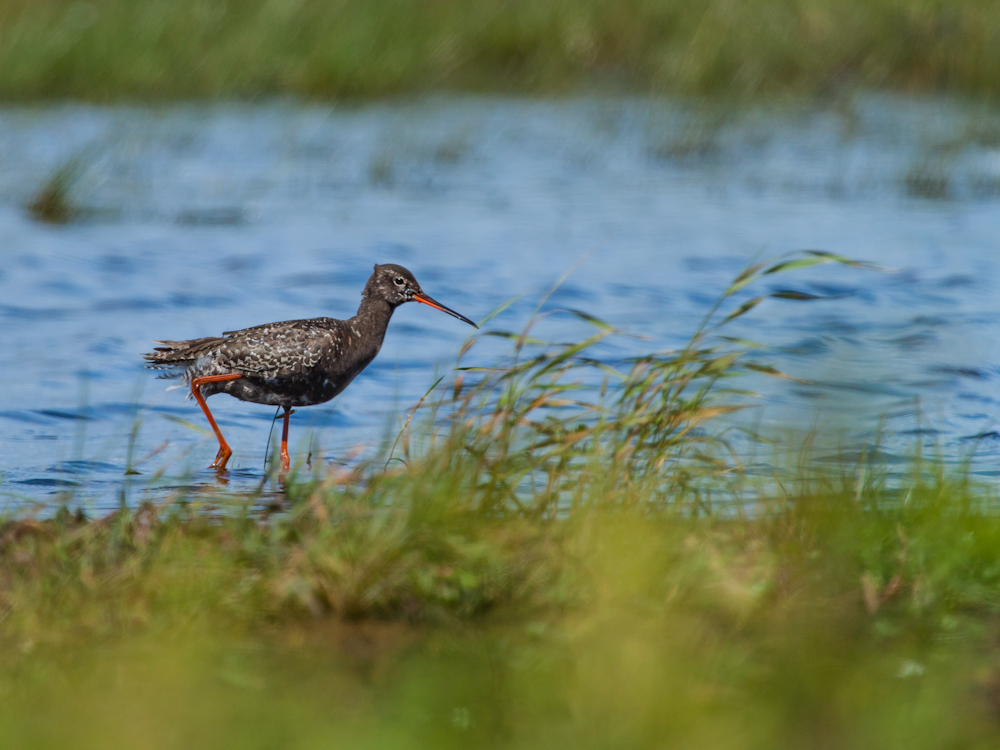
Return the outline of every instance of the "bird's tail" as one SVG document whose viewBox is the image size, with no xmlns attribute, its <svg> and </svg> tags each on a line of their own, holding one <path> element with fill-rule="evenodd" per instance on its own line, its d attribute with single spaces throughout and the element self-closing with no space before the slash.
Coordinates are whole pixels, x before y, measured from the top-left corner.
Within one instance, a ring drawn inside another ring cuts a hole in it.
<svg viewBox="0 0 1000 750">
<path fill-rule="evenodd" d="M 198 339 L 182 341 L 155 341 L 162 346 L 157 347 L 151 352 L 142 355 L 146 362 L 146 367 L 163 371 L 160 378 L 175 378 L 182 377 L 186 380 L 190 380 L 193 370 L 199 359 L 210 354 L 222 343 L 223 339 L 218 337 L 207 337 Z"/>
</svg>

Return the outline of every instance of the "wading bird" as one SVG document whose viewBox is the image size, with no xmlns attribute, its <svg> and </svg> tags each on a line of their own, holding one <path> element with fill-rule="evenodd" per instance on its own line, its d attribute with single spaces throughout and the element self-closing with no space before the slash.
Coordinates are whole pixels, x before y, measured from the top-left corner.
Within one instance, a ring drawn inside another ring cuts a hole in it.
<svg viewBox="0 0 1000 750">
<path fill-rule="evenodd" d="M 144 355 L 150 368 L 165 370 L 163 377 L 180 377 L 190 384 L 191 392 L 204 412 L 219 442 L 219 450 L 210 468 L 224 470 L 232 452 L 207 405 L 206 398 L 217 393 L 226 393 L 244 401 L 281 407 L 284 411 L 280 454 L 283 472 L 289 471 L 290 461 L 287 446 L 289 419 L 292 408 L 323 403 L 337 396 L 378 354 L 392 314 L 399 305 L 412 301 L 421 302 L 476 327 L 475 323 L 426 295 L 410 271 L 396 264 L 377 265 L 365 286 L 357 315 L 347 320 L 320 318 L 270 323 L 237 331 L 224 332 L 221 337 L 209 337 L 184 341 L 157 341 L 161 346 Z"/>
</svg>

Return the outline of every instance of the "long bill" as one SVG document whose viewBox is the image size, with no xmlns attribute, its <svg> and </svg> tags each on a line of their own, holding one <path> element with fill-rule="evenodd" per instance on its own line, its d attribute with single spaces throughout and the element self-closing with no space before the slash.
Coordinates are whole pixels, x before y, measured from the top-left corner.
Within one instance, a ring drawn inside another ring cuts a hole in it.
<svg viewBox="0 0 1000 750">
<path fill-rule="evenodd" d="M 448 314 L 478 329 L 478 326 L 472 321 L 462 315 L 438 302 L 424 293 L 420 292 L 412 295 L 412 299 L 432 307 Z"/>
</svg>

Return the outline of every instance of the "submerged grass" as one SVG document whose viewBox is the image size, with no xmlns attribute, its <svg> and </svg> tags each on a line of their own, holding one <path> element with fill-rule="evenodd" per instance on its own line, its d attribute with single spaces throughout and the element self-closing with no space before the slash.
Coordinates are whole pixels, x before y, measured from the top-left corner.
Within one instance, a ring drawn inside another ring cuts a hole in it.
<svg viewBox="0 0 1000 750">
<path fill-rule="evenodd" d="M 22 100 L 69 97 L 90 100 L 232 97 L 285 94 L 332 99 L 367 97 L 441 90 L 563 92 L 603 86 L 655 92 L 747 96 L 788 93 L 818 93 L 853 85 L 911 91 L 945 91 L 994 96 L 1000 91 L 1000 47 L 996 43 L 1000 7 L 986 0 L 924 1 L 912 0 L 747 0 L 740 2 L 657 0 L 456 0 L 429 2 L 418 0 L 144 0 L 2 0 L 0 10 L 0 98 Z"/>
<path fill-rule="evenodd" d="M 38 221 L 54 224 L 66 224 L 82 212 L 74 203 L 70 194 L 83 169 L 82 159 L 72 159 L 54 171 L 27 205 L 28 214 Z"/>
<path fill-rule="evenodd" d="M 552 345 L 533 339 L 532 328 L 511 334 L 512 354 L 493 369 L 459 369 L 406 425 L 390 462 L 318 473 L 287 485 L 284 511 L 270 514 L 252 497 L 179 498 L 89 521 L 65 509 L 51 518 L 11 518 L 0 529 L 0 740 L 9 747 L 606 747 L 990 747 L 1000 733 L 1000 524 L 995 491 L 916 453 L 907 476 L 890 478 L 873 457 L 815 467 L 805 455 L 778 483 L 745 475 L 725 428 L 711 426 L 751 397 L 735 386 L 739 371 L 781 375 L 752 359 L 754 344 L 725 337 L 724 321 L 752 311 L 765 297 L 748 297 L 749 286 L 766 275 L 845 258 L 807 254 L 747 269 L 683 349 L 610 364 L 588 354 L 611 328 L 579 313 L 596 331 L 580 344 Z M 785 289 L 769 296 L 804 298 Z"/>
</svg>

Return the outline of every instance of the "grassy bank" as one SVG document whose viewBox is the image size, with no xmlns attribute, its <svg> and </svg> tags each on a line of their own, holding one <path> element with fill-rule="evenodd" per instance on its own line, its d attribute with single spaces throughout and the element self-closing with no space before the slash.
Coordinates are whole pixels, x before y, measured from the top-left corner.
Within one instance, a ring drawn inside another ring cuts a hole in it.
<svg viewBox="0 0 1000 750">
<path fill-rule="evenodd" d="M 598 499 L 556 521 L 520 512 L 484 513 L 482 491 L 466 496 L 444 490 L 438 467 L 414 465 L 385 486 L 351 493 L 337 476 L 292 494 L 293 510 L 266 519 L 238 499 L 140 509 L 97 522 L 62 519 L 7 524 L 0 538 L 0 740 L 8 747 L 487 747 L 650 747 L 775 748 L 992 747 L 1000 733 L 999 524 L 992 491 L 934 473 L 930 465 L 893 491 L 871 481 L 873 466 L 791 485 L 755 518 L 691 516 L 627 491 L 611 502 Z"/>
<path fill-rule="evenodd" d="M 0 4 L 0 98 L 11 100 L 71 98 L 99 101 L 258 96 L 288 94 L 325 99 L 348 99 L 443 90 L 558 93 L 609 87 L 615 90 L 744 97 L 766 94 L 813 94 L 853 86 L 910 91 L 943 91 L 992 96 L 1000 92 L 1000 6 L 989 1 L 845 0 L 746 0 L 741 2 L 654 0 L 488 0 L 419 1 L 415 0 L 145 0 L 3 0 Z"/>
<path fill-rule="evenodd" d="M 915 453 L 906 473 L 890 475 L 875 457 L 814 462 L 804 448 L 785 453 L 769 475 L 745 471 L 724 418 L 752 401 L 742 377 L 781 376 L 756 358 L 757 345 L 725 336 L 727 320 L 809 298 L 790 289 L 752 297 L 761 278 L 845 258 L 807 253 L 746 270 L 683 349 L 610 364 L 591 355 L 612 329 L 577 312 L 594 334 L 575 344 L 548 344 L 533 330 L 486 333 L 510 339 L 510 355 L 490 368 L 460 369 L 439 384 L 378 463 L 300 473 L 276 495 L 183 494 L 89 521 L 67 506 L 54 516 L 9 518 L 0 528 L 0 740 L 5 747 L 94 747 L 490 747 L 921 748 L 994 746 L 1000 731 L 1000 524 L 995 489 Z"/>
</svg>

